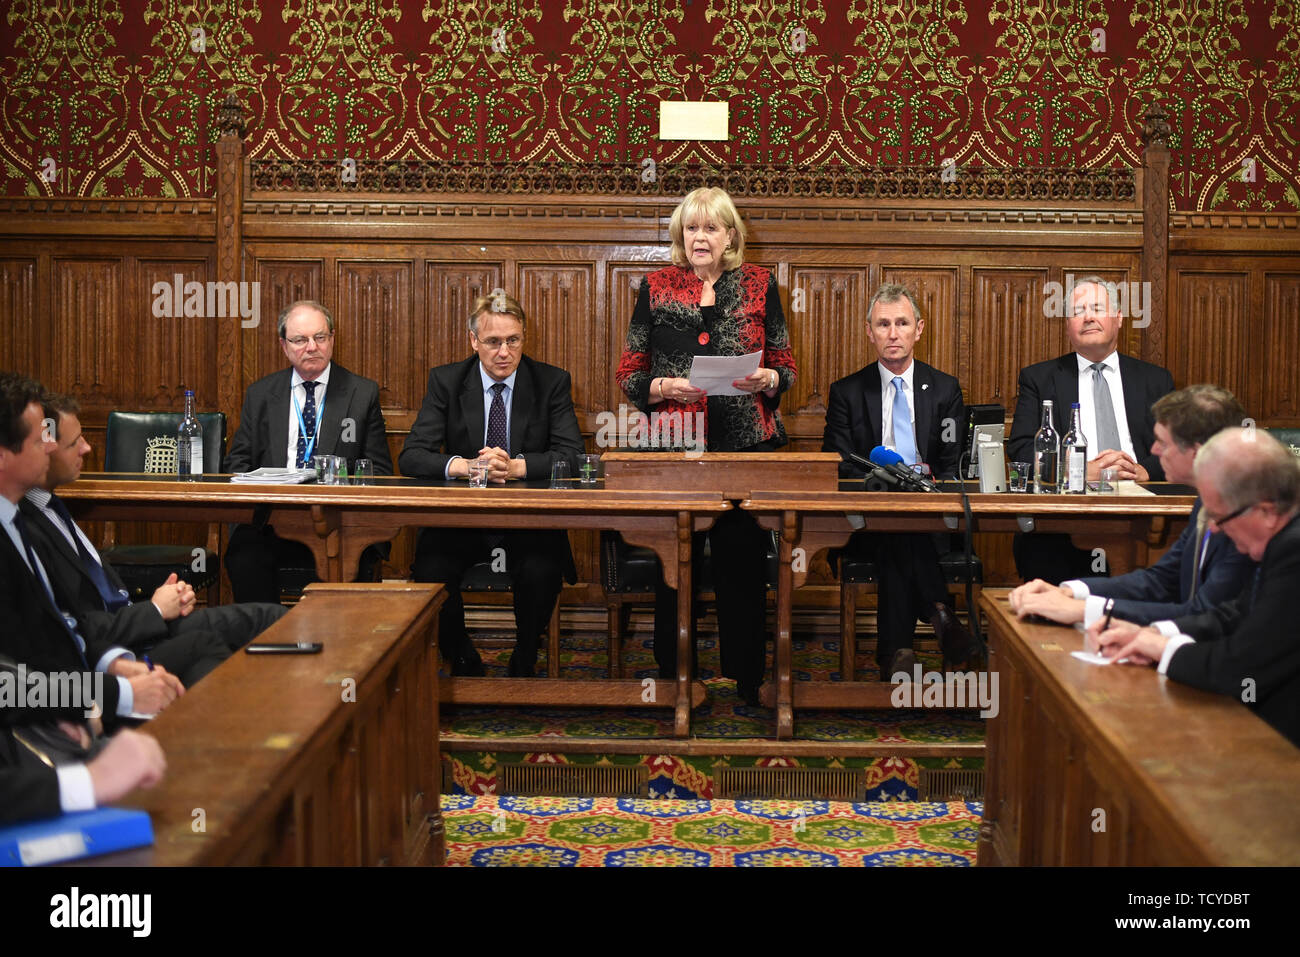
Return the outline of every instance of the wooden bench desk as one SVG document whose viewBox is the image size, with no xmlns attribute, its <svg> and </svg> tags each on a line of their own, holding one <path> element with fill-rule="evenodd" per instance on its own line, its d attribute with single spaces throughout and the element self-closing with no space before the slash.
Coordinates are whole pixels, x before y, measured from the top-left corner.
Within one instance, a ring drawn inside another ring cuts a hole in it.
<svg viewBox="0 0 1300 957">
<path fill-rule="evenodd" d="M 991 670 L 998 674 L 999 711 L 988 724 L 985 808 L 978 848 L 978 864 L 1063 865 L 1300 865 L 1300 819 L 1294 810 L 1300 791 L 1300 750 L 1237 700 L 1176 683 L 1151 669 L 1122 665 L 1095 666 L 1073 658 L 1070 652 L 1082 649 L 1082 635 L 1071 627 L 1022 623 L 1010 612 L 1005 589 L 987 589 L 980 600 L 991 625 Z"/>
<path fill-rule="evenodd" d="M 90 863 L 148 865 L 338 865 L 441 864 L 446 857 L 439 801 L 441 778 L 437 697 L 437 614 L 446 593 L 436 584 L 318 584 L 307 587 L 302 602 L 256 640 L 263 642 L 320 641 L 324 651 L 306 655 L 250 655 L 238 652 L 145 726 L 161 743 L 168 764 L 165 779 L 156 789 L 135 791 L 121 804 L 150 812 L 155 836 L 154 846 L 107 856 Z"/>
</svg>

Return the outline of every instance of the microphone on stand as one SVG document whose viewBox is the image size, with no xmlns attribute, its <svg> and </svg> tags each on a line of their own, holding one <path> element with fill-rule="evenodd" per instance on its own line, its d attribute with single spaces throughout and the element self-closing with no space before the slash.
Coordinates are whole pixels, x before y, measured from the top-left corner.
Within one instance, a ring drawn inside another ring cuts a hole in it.
<svg viewBox="0 0 1300 957">
<path fill-rule="evenodd" d="M 890 473 L 896 477 L 901 485 L 910 490 L 934 492 L 938 492 L 938 487 L 928 478 L 915 472 L 903 462 L 902 457 L 895 451 L 882 446 L 877 446 L 870 452 L 870 460 L 873 465 Z"/>
<path fill-rule="evenodd" d="M 867 459 L 850 452 L 848 457 L 866 470 L 865 491 L 879 491 L 892 492 L 908 490 L 904 488 L 898 478 L 891 472 L 876 465 Z"/>
</svg>

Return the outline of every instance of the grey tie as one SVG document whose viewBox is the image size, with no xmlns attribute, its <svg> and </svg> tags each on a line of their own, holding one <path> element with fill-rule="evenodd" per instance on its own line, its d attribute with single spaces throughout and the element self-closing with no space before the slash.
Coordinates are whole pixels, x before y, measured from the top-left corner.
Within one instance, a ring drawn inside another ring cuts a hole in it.
<svg viewBox="0 0 1300 957">
<path fill-rule="evenodd" d="M 1121 450 L 1121 443 L 1111 393 L 1104 377 L 1105 363 L 1097 362 L 1089 365 L 1093 372 L 1094 407 L 1097 432 L 1097 448 L 1092 452 L 1094 456 L 1105 450 Z"/>
</svg>

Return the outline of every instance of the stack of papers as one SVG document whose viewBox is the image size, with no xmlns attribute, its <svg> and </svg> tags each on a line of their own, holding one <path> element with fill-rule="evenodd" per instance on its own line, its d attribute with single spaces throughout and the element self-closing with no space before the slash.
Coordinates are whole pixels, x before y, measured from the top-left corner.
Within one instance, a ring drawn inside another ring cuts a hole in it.
<svg viewBox="0 0 1300 957">
<path fill-rule="evenodd" d="M 280 485 L 300 484 L 315 479 L 315 469 L 275 468 L 263 467 L 249 472 L 234 474 L 230 480 L 234 483 L 275 484 Z"/>
</svg>

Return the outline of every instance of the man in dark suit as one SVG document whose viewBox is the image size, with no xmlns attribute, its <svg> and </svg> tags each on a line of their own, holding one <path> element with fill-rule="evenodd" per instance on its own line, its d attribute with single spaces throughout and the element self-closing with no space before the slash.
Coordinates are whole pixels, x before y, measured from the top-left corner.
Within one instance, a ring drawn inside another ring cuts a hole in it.
<svg viewBox="0 0 1300 957">
<path fill-rule="evenodd" d="M 927 463 L 935 477 L 951 477 L 958 472 L 965 412 L 959 381 L 914 358 L 914 350 L 925 326 L 912 293 L 900 284 L 885 284 L 875 293 L 869 307 L 868 331 L 879 360 L 831 385 L 822 450 L 841 454 L 840 477 L 862 477 L 865 471 L 846 457 L 850 451 L 866 458 L 875 446 L 891 446 L 908 464 Z M 915 659 L 912 649 L 916 620 L 930 619 L 944 651 L 945 666 L 960 669 L 976 663 L 981 656 L 978 644 L 952 613 L 933 537 L 925 534 L 880 534 L 857 532 L 846 547 L 846 553 L 874 561 L 879 579 L 877 661 L 884 681 L 901 672 L 912 678 Z"/>
<path fill-rule="evenodd" d="M 404 475 L 440 479 L 466 479 L 472 459 L 487 471 L 488 482 L 549 479 L 554 462 L 566 461 L 573 475 L 583 444 L 572 401 L 569 373 L 523 355 L 526 319 L 520 303 L 498 290 L 475 301 L 469 320 L 470 358 L 431 369 L 425 400 L 398 459 Z M 441 613 L 440 637 L 444 654 L 451 662 L 454 675 L 482 675 L 482 663 L 466 632 L 460 586 L 464 573 L 474 564 L 492 559 L 497 548 L 503 549 L 506 569 L 511 578 L 518 640 L 508 668 L 510 676 L 527 677 L 535 672 L 538 636 L 544 631 L 561 589 L 561 573 L 571 584 L 577 577 L 566 532 L 425 528 L 419 535 L 412 572 L 416 581 L 446 582 L 449 593 Z"/>
<path fill-rule="evenodd" d="M 58 608 L 51 585 L 17 505 L 27 491 L 45 480 L 53 447 L 53 424 L 45 418 L 42 403 L 45 391 L 33 380 L 7 373 L 0 373 L 0 622 L 0 654 L 39 672 L 79 674 L 82 688 L 95 685 L 95 671 L 114 676 L 103 682 L 103 712 L 109 719 L 134 712 L 152 714 L 161 710 L 185 690 L 175 676 L 163 668 L 149 669 L 124 648 L 88 641 Z M 25 711 L 0 707 L 0 722 L 11 724 L 29 721 L 34 717 Z M 67 718 L 78 722 L 83 716 L 79 709 L 46 709 L 40 719 Z"/>
<path fill-rule="evenodd" d="M 81 531 L 56 493 L 57 487 L 76 481 L 90 447 L 83 436 L 77 401 L 67 396 L 49 395 L 44 406 L 47 414 L 55 423 L 54 443 L 45 480 L 27 492 L 19 507 L 62 609 L 76 616 L 80 631 L 91 641 L 123 646 L 139 653 L 147 652 L 189 687 L 285 614 L 285 607 L 277 603 L 251 603 L 196 609 L 193 588 L 173 575 L 156 590 L 149 602 L 128 603 L 120 580 L 111 565 L 103 562 L 90 539 Z"/>
<path fill-rule="evenodd" d="M 1034 437 L 1041 426 L 1043 400 L 1053 400 L 1053 426 L 1061 440 L 1070 429 L 1072 403 L 1079 402 L 1083 429 L 1088 441 L 1087 481 L 1097 481 L 1102 468 L 1116 468 L 1120 480 L 1164 481 L 1163 469 L 1150 448 L 1155 440 L 1152 407 L 1157 399 L 1173 390 L 1173 376 L 1164 368 L 1118 353 L 1117 347 L 1123 319 L 1114 286 L 1093 275 L 1076 280 L 1070 293 L 1065 333 L 1076 351 L 1020 370 L 1017 403 L 1006 451 L 1011 461 L 1032 462 Z M 1086 576 L 1091 569 L 1091 552 L 1074 547 L 1066 535 L 1016 535 L 1013 546 L 1018 569 L 1025 581 L 1034 578 L 1058 581 Z"/>
<path fill-rule="evenodd" d="M 311 467 L 312 455 L 329 454 L 346 457 L 350 473 L 357 458 L 370 459 L 375 475 L 393 474 L 377 382 L 356 375 L 331 361 L 336 322 L 321 303 L 299 300 L 282 310 L 277 325 L 281 347 L 292 367 L 262 378 L 248 387 L 236 432 L 224 461 L 224 472 L 242 472 L 264 467 Z M 281 567 L 312 565 L 311 551 L 303 544 L 279 538 L 265 518 L 253 524 L 236 526 L 227 545 L 225 564 L 236 602 L 279 602 Z M 372 578 L 381 554 L 372 547 L 362 557 L 362 579 Z"/>
<path fill-rule="evenodd" d="M 1138 665 L 1156 665 L 1160 673 L 1182 683 L 1238 698 L 1300 747 L 1300 644 L 1295 635 L 1295 597 L 1300 591 L 1300 465 L 1286 448 L 1261 429 L 1226 429 L 1204 445 L 1195 458 L 1195 472 L 1210 526 L 1227 534 L 1241 552 L 1260 565 L 1238 597 L 1199 615 L 1188 615 L 1143 626 L 1115 620 L 1105 632 L 1100 622 L 1091 629 L 1103 652 L 1112 659 Z"/>
<path fill-rule="evenodd" d="M 1009 596 L 1011 607 L 1021 618 L 1034 614 L 1065 624 L 1081 622 L 1089 627 L 1107 614 L 1140 624 L 1203 612 L 1238 595 L 1255 571 L 1255 563 L 1238 551 L 1224 531 L 1211 532 L 1200 499 L 1194 505 L 1189 525 L 1175 543 L 1155 565 L 1114 578 L 1089 578 L 1062 582 L 1058 588 L 1038 578 L 1013 590 Z M 1241 425 L 1247 415 L 1230 391 L 1212 385 L 1196 385 L 1164 395 L 1153 406 L 1155 439 L 1152 448 L 1168 481 L 1196 486 L 1193 461 L 1201 446 L 1223 429 Z"/>
<path fill-rule="evenodd" d="M 18 749 L 22 747 L 9 732 L 0 732 L 0 826 L 55 817 L 61 814 L 92 810 L 118 800 L 137 787 L 151 788 L 162 780 L 166 765 L 161 747 L 151 735 L 123 728 L 109 739 L 103 750 L 87 763 L 77 762 L 50 767 L 23 759 Z M 71 740 L 78 740 L 81 729 L 66 724 L 65 729 Z"/>
</svg>

